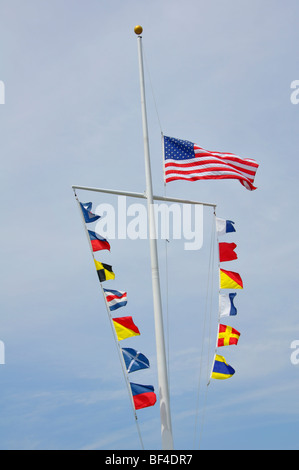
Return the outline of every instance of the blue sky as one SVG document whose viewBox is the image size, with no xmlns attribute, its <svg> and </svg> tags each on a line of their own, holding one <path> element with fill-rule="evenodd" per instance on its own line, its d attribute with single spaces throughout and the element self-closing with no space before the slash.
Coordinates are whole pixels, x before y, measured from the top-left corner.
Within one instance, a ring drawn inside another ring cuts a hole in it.
<svg viewBox="0 0 299 470">
<path fill-rule="evenodd" d="M 230 324 L 242 333 L 238 347 L 225 348 L 223 354 L 237 372 L 231 380 L 211 383 L 205 403 L 205 388 L 202 380 L 199 396 L 199 423 L 204 423 L 200 443 L 201 449 L 298 449 L 299 408 L 298 403 L 299 367 L 291 363 L 291 342 L 299 339 L 297 292 L 298 271 L 297 170 L 299 105 L 291 104 L 291 82 L 299 79 L 296 45 L 298 41 L 298 1 L 236 1 L 160 0 L 147 1 L 93 0 L 86 1 L 2 0 L 0 24 L 0 78 L 5 84 L 5 105 L 0 105 L 1 141 L 1 298 L 0 339 L 5 343 L 6 365 L 0 365 L 1 398 L 0 449 L 140 449 L 140 445 L 103 300 L 71 186 L 75 184 L 140 192 L 145 190 L 144 164 L 136 37 L 132 30 L 136 24 L 143 24 L 148 114 L 154 193 L 163 194 L 160 130 L 155 103 L 164 134 L 194 142 L 208 149 L 235 153 L 259 161 L 255 192 L 246 191 L 237 181 L 175 182 L 168 185 L 166 195 L 217 203 L 217 216 L 234 220 L 238 231 L 228 239 L 237 243 L 238 260 L 230 266 L 243 276 L 244 290 L 237 295 L 238 316 Z M 169 340 L 170 386 L 175 448 L 179 449 L 199 448 L 199 424 L 194 437 L 200 358 L 203 340 L 205 365 L 209 329 L 203 330 L 212 210 L 204 209 L 204 247 L 197 252 L 185 252 L 181 240 L 168 243 L 169 301 L 166 329 Z M 103 261 L 113 265 L 117 278 L 109 287 L 127 291 L 129 302 L 124 314 L 133 315 L 142 334 L 125 346 L 138 348 L 150 358 L 152 369 L 136 373 L 131 381 L 157 385 L 149 251 L 147 240 L 113 240 L 111 253 L 103 253 Z M 159 407 L 154 407 L 137 412 L 145 449 L 160 449 Z M 164 308 L 166 312 L 166 243 L 158 242 Z M 104 202 L 115 203 L 113 197 L 77 191 L 80 199 L 97 205 Z M 215 342 L 217 318 L 217 288 L 216 283 L 210 337 Z"/>
</svg>

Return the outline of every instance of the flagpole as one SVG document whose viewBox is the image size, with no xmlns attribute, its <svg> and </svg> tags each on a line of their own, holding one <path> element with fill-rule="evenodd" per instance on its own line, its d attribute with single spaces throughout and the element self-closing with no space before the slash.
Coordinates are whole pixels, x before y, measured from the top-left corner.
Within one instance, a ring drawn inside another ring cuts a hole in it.
<svg viewBox="0 0 299 470">
<path fill-rule="evenodd" d="M 143 30 L 141 26 L 136 26 L 134 30 L 137 35 L 140 83 L 143 133 L 144 145 L 145 166 L 146 188 L 146 193 L 148 212 L 150 251 L 151 258 L 152 284 L 154 311 L 155 327 L 158 375 L 160 406 L 162 450 L 173 450 L 173 441 L 171 417 L 168 382 L 166 355 L 162 309 L 157 247 L 152 184 L 149 145 L 146 107 L 144 77 L 144 73 L 142 47 L 142 39 L 141 35 Z"/>
</svg>

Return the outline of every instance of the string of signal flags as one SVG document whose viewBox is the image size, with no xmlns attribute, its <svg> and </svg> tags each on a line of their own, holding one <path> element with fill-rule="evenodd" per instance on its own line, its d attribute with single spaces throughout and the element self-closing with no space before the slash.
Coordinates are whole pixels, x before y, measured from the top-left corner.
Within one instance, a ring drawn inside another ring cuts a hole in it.
<svg viewBox="0 0 299 470">
<path fill-rule="evenodd" d="M 235 374 L 235 370 L 228 364 L 223 356 L 218 354 L 218 348 L 233 345 L 237 345 L 240 337 L 241 333 L 234 328 L 230 326 L 222 324 L 223 318 L 237 315 L 237 310 L 234 304 L 234 300 L 237 294 L 236 292 L 224 293 L 222 291 L 228 289 L 230 290 L 243 289 L 243 282 L 241 276 L 235 272 L 223 269 L 220 264 L 224 262 L 236 260 L 238 258 L 235 250 L 237 246 L 235 243 L 219 242 L 219 237 L 229 233 L 236 232 L 233 221 L 219 218 L 216 217 L 216 225 L 217 241 L 219 252 L 219 305 L 218 328 L 217 340 L 215 354 L 210 379 L 215 379 L 222 380 L 230 378 Z"/>
<path fill-rule="evenodd" d="M 129 347 L 121 347 L 119 342 L 141 334 L 133 319 L 132 316 L 115 317 L 117 310 L 127 305 L 127 292 L 103 287 L 103 282 L 115 279 L 115 274 L 111 265 L 106 264 L 99 261 L 94 257 L 94 253 L 102 250 L 106 250 L 110 251 L 110 245 L 108 241 L 97 233 L 87 228 L 87 224 L 91 224 L 102 217 L 92 212 L 92 202 L 81 203 L 75 194 L 79 206 L 81 211 L 85 229 L 89 242 L 96 270 L 101 286 L 110 322 L 114 332 L 114 336 L 117 343 L 121 361 L 126 375 L 126 379 L 128 390 L 134 410 L 137 410 L 155 405 L 157 398 L 153 385 L 145 385 L 133 382 L 129 378 L 129 374 L 150 367 L 150 362 L 146 356 L 133 348 Z"/>
</svg>

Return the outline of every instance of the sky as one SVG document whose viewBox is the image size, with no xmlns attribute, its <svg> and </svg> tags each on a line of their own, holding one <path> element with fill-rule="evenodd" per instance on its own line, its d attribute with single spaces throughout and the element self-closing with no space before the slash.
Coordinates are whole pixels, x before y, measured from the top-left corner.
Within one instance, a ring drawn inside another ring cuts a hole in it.
<svg viewBox="0 0 299 470">
<path fill-rule="evenodd" d="M 5 347 L 5 364 L 0 364 L 0 449 L 5 450 L 139 450 L 141 446 L 108 317 L 72 186 L 76 185 L 139 192 L 145 192 L 144 160 L 137 48 L 134 25 L 142 24 L 151 162 L 154 194 L 215 203 L 217 216 L 235 221 L 236 232 L 224 240 L 237 243 L 238 260 L 226 265 L 241 274 L 245 288 L 236 297 L 238 315 L 226 323 L 242 332 L 238 346 L 224 347 L 223 356 L 237 372 L 230 380 L 206 382 L 216 339 L 218 310 L 217 259 L 211 260 L 213 210 L 206 206 L 203 211 L 203 245 L 198 251 L 185 251 L 183 240 L 158 240 L 158 246 L 174 442 L 175 449 L 231 450 L 244 449 L 298 449 L 299 418 L 299 366 L 293 345 L 299 338 L 297 290 L 298 272 L 298 221 L 295 204 L 298 197 L 298 142 L 299 105 L 293 101 L 291 83 L 299 78 L 297 53 L 299 5 L 297 1 L 177 0 L 107 0 L 51 0 L 0 0 L 0 80 L 5 86 L 5 104 L 0 104 L 1 206 L 1 296 L 0 339 Z M 117 278 L 103 286 L 128 291 L 128 304 L 120 314 L 132 315 L 142 335 L 124 341 L 123 346 L 136 348 L 150 359 L 151 369 L 131 374 L 133 381 L 158 387 L 149 244 L 147 240 L 116 239 L 111 242 L 111 252 L 98 253 L 96 258 L 113 266 Z M 247 191 L 237 180 L 173 182 L 164 187 L 160 133 L 193 142 L 207 149 L 232 152 L 260 163 L 255 180 L 257 191 Z M 161 449 L 159 405 L 137 411 L 144 449 Z M 117 197 L 78 190 L 79 201 L 93 203 L 94 210 L 102 204 L 111 204 L 117 210 Z"/>
</svg>

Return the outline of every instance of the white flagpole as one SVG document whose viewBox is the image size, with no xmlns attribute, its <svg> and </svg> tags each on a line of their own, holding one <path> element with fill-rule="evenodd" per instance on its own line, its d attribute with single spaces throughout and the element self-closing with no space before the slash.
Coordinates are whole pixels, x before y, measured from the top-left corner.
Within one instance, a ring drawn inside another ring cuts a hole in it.
<svg viewBox="0 0 299 470">
<path fill-rule="evenodd" d="M 104 193 L 116 195 L 122 195 L 128 197 L 138 198 L 145 199 L 147 198 L 145 193 L 139 193 L 120 190 L 115 190 L 100 188 L 81 186 L 76 185 L 72 185 L 73 190 L 77 189 L 95 192 L 99 192 Z M 181 204 L 203 205 L 209 207 L 216 207 L 216 204 L 211 203 L 207 203 L 198 201 L 181 199 L 180 198 L 168 197 L 153 195 L 153 199 L 155 200 L 171 202 L 177 202 Z"/>
<path fill-rule="evenodd" d="M 144 145 L 145 165 L 146 187 L 146 192 L 148 211 L 149 234 L 152 276 L 152 283 L 156 342 L 158 377 L 159 386 L 160 408 L 161 425 L 162 447 L 163 450 L 173 450 L 173 440 L 171 419 L 169 393 L 168 382 L 165 344 L 160 283 L 155 223 L 154 212 L 152 183 L 150 159 L 147 118 L 145 96 L 144 75 L 142 45 L 142 39 L 141 35 L 143 30 L 141 26 L 136 26 L 134 30 L 138 37 L 138 50 L 141 98 L 142 118 Z"/>
</svg>

